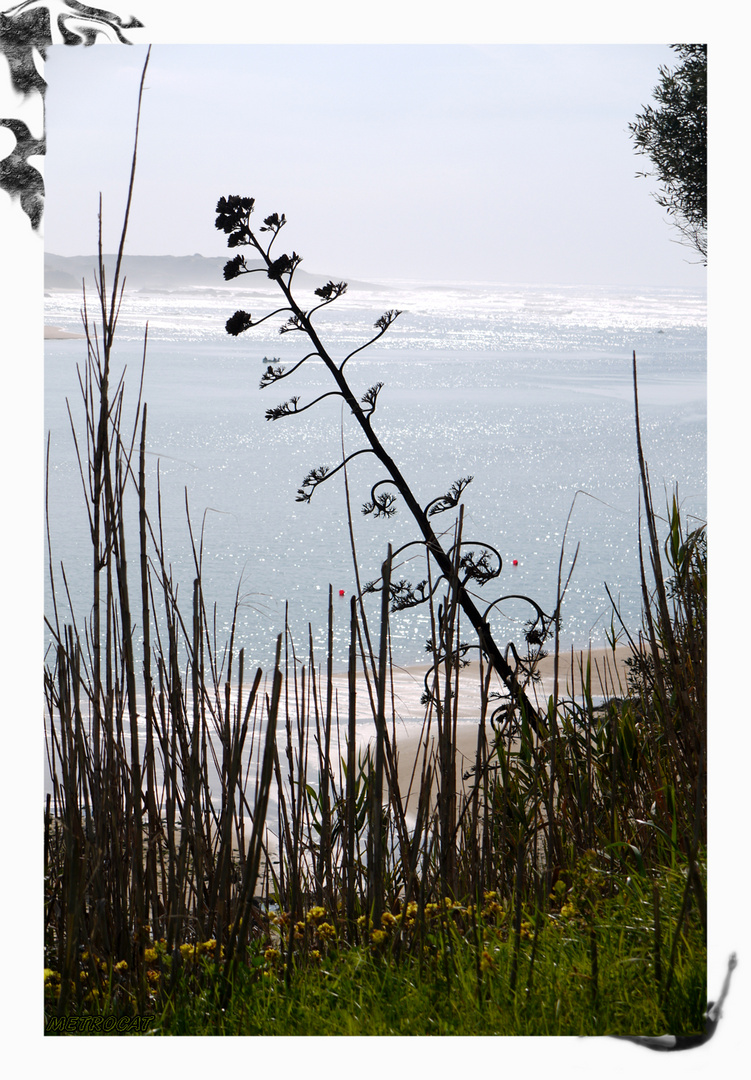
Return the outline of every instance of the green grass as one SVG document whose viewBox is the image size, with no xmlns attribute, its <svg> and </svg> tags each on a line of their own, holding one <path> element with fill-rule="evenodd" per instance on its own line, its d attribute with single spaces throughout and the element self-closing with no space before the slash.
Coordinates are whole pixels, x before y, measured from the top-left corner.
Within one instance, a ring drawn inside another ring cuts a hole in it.
<svg viewBox="0 0 751 1080">
<path fill-rule="evenodd" d="M 513 915 L 488 894 L 478 910 L 462 904 L 431 905 L 420 914 L 417 904 L 384 920 L 382 932 L 368 933 L 364 918 L 359 919 L 360 944 L 348 945 L 343 941 L 344 915 L 313 906 L 300 922 L 290 970 L 285 971 L 284 942 L 291 920 L 274 915 L 252 940 L 233 974 L 232 993 L 222 1006 L 223 978 L 220 949 L 214 941 L 180 950 L 179 975 L 164 942 L 150 945 L 144 953 L 144 973 L 150 988 L 146 1015 L 154 1018 L 145 1035 L 533 1035 L 550 1036 L 681 1033 L 700 1031 L 705 1007 L 705 949 L 700 919 L 689 914 L 680 933 L 679 953 L 668 997 L 657 978 L 651 887 L 645 879 L 600 880 L 593 896 L 591 872 L 568 889 L 561 882 L 548 899 L 548 913 L 523 912 L 517 945 Z M 132 973 L 121 963 L 117 971 L 103 963 L 103 992 L 90 995 L 82 1011 L 101 1016 L 131 1014 L 138 998 Z M 675 922 L 686 879 L 678 872 L 665 870 L 659 885 L 664 919 Z M 59 984 L 52 976 L 47 983 L 47 1005 L 53 1013 Z M 86 984 L 92 958 L 85 955 L 80 967 Z M 515 992 L 510 989 L 514 967 L 517 971 Z M 593 931 L 598 959 L 593 965 Z"/>
</svg>

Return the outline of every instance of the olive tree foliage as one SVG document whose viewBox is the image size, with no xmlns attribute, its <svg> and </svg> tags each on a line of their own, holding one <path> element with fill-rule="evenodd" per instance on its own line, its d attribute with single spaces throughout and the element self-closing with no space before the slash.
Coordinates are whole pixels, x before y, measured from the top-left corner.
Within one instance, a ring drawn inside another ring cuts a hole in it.
<svg viewBox="0 0 751 1080">
<path fill-rule="evenodd" d="M 656 202 L 665 209 L 682 236 L 682 241 L 695 248 L 701 255 L 706 265 L 707 254 L 707 44 L 677 44 L 671 46 L 682 62 L 674 71 L 664 66 L 659 67 L 660 81 L 652 93 L 657 105 L 646 106 L 629 127 L 638 153 L 650 157 L 654 171 L 636 175 L 658 178 L 661 190 L 655 194 Z"/>
<path fill-rule="evenodd" d="M 309 409 L 326 398 L 339 396 L 359 425 L 366 445 L 346 455 L 336 466 L 319 465 L 309 470 L 297 492 L 297 500 L 308 505 L 317 489 L 359 455 L 369 455 L 376 460 L 380 472 L 362 509 L 364 514 L 387 518 L 397 512 L 397 496 L 401 498 L 417 524 L 421 537 L 392 553 L 392 559 L 408 546 L 422 545 L 436 570 L 416 585 L 404 580 L 388 583 L 390 606 L 394 612 L 428 602 L 442 582 L 447 583 L 477 634 L 478 647 L 506 686 L 511 711 L 521 711 L 535 731 L 546 721 L 532 704 L 524 688 L 529 677 L 532 649 L 539 649 L 550 633 L 555 616 L 549 616 L 529 597 L 513 597 L 528 602 L 533 612 L 526 630 L 526 656 L 520 657 L 512 643 L 502 652 L 497 645 L 488 621 L 504 596 L 477 607 L 477 596 L 469 590 L 484 586 L 499 576 L 503 565 L 500 554 L 489 545 L 463 541 L 461 537 L 446 549 L 433 528 L 434 516 L 458 507 L 471 476 L 458 479 L 445 492 L 422 506 L 378 436 L 374 420 L 383 384 L 379 382 L 357 395 L 350 386 L 348 365 L 352 358 L 383 337 L 402 312 L 390 309 L 376 320 L 372 337 L 340 360 L 335 360 L 319 337 L 315 315 L 345 294 L 347 283 L 330 281 L 316 290 L 313 306 L 303 309 L 293 293 L 293 277 L 302 257 L 273 250 L 286 221 L 285 214 L 272 213 L 255 230 L 250 225 L 255 199 L 231 195 L 218 201 L 216 227 L 227 235 L 228 248 L 246 247 L 252 250 L 254 261 L 249 264 L 241 252 L 224 265 L 224 280 L 232 280 L 244 274 L 263 273 L 278 285 L 281 305 L 257 318 L 240 309 L 227 320 L 226 332 L 235 337 L 270 319 L 280 317 L 280 334 L 301 334 L 304 340 L 301 358 L 289 368 L 265 357 L 260 383 L 261 390 L 285 380 L 313 357 L 324 362 L 335 388 L 304 404 L 296 395 L 265 411 L 267 421 L 286 420 Z M 364 591 L 376 591 L 379 582 L 371 582 Z M 470 646 L 462 646 L 458 663 Z M 445 642 L 446 654 L 451 655 L 452 646 Z"/>
</svg>

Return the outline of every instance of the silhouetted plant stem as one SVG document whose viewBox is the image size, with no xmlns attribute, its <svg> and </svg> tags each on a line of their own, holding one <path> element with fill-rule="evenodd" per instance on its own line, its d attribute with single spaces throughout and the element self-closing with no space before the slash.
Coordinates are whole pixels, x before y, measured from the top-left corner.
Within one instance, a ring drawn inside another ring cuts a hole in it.
<svg viewBox="0 0 751 1080">
<path fill-rule="evenodd" d="M 524 858 L 524 846 L 520 839 L 516 845 L 516 856 L 514 902 L 514 935 L 511 970 L 509 980 L 509 986 L 512 994 L 515 994 L 518 972 L 521 941 L 521 932 L 523 895 L 522 891 Z"/>
<path fill-rule="evenodd" d="M 660 901 L 659 887 L 656 882 L 653 882 L 652 887 L 653 912 L 654 920 L 654 976 L 656 985 L 659 988 L 662 982 L 661 938 Z"/>
<path fill-rule="evenodd" d="M 376 735 L 371 794 L 370 831 L 372 858 L 369 877 L 370 885 L 369 908 L 372 912 L 373 928 L 380 929 L 383 907 L 383 867 L 384 845 L 383 783 L 385 763 L 385 742 L 387 738 L 385 711 L 388 647 L 389 603 L 389 587 L 391 579 L 392 550 L 389 544 L 387 557 L 382 566 L 383 588 L 382 597 L 377 695 Z"/>
<path fill-rule="evenodd" d="M 591 990 L 593 1011 L 596 1011 L 598 1002 L 599 990 L 599 972 L 597 931 L 594 925 L 590 927 L 590 952 L 591 974 Z"/>
<path fill-rule="evenodd" d="M 237 312 L 227 323 L 227 331 L 235 336 L 273 315 L 290 312 L 290 317 L 281 332 L 300 331 L 307 336 L 314 350 L 295 366 L 292 371 L 312 355 L 321 359 L 337 385 L 337 392 L 355 418 L 368 443 L 368 451 L 372 452 L 388 474 L 388 480 L 378 482 L 372 490 L 368 512 L 389 516 L 393 512 L 391 495 L 375 495 L 375 490 L 384 483 L 395 487 L 415 520 L 427 549 L 452 589 L 456 588 L 458 601 L 478 636 L 481 648 L 533 729 L 538 730 L 537 710 L 527 696 L 514 671 L 496 645 L 489 625 L 478 609 L 457 572 L 451 557 L 444 549 L 430 524 L 428 513 L 419 504 L 397 465 L 377 437 L 371 422 L 381 384 L 374 387 L 363 397 L 365 410 L 352 392 L 343 369 L 351 357 L 381 337 L 401 312 L 389 311 L 375 323 L 378 332 L 372 340 L 349 354 L 340 365 L 334 361 L 320 339 L 310 317 L 312 313 L 341 296 L 347 285 L 330 282 L 316 292 L 323 302 L 309 312 L 304 311 L 298 304 L 291 290 L 292 279 L 300 258 L 296 253 L 272 259 L 271 247 L 287 219 L 277 214 L 267 217 L 261 230 L 273 233 L 271 242 L 264 247 L 249 226 L 254 199 L 231 196 L 218 202 L 217 227 L 229 234 L 228 246 L 252 246 L 260 255 L 269 278 L 276 281 L 284 297 L 284 306 L 255 323 L 246 312 Z M 309 501 L 315 487 L 334 472 L 322 467 L 311 472 L 298 493 L 298 501 Z M 225 278 L 229 280 L 241 274 L 256 272 L 245 264 L 244 257 L 239 254 L 225 266 Z M 267 412 L 267 419 L 278 419 L 301 411 L 295 399 Z M 456 504 L 464 482 L 456 485 L 456 497 L 447 496 L 430 504 L 434 512 Z M 262 387 L 286 377 L 292 372 L 270 366 L 262 380 Z M 347 457 L 337 469 L 346 466 Z"/>
</svg>

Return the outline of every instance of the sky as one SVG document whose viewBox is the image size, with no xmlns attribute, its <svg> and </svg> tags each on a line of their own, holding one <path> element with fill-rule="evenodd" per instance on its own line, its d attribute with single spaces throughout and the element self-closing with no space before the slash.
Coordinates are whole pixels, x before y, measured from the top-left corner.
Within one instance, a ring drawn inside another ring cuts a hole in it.
<svg viewBox="0 0 751 1080">
<path fill-rule="evenodd" d="M 144 99 L 135 195 L 129 230 L 128 253 L 144 255 L 224 255 L 225 238 L 214 229 L 215 206 L 219 195 L 253 195 L 261 217 L 274 210 L 287 214 L 286 243 L 304 256 L 307 270 L 359 279 L 409 279 L 705 287 L 705 272 L 695 251 L 682 245 L 652 195 L 656 182 L 635 177 L 650 164 L 635 153 L 627 126 L 651 99 L 661 64 L 673 65 L 677 58 L 667 45 L 156 45 L 152 49 Z M 61 256 L 94 252 L 99 192 L 104 198 L 105 248 L 113 249 L 122 213 L 132 145 L 138 86 L 146 48 L 101 45 L 87 50 L 54 45 L 47 53 L 47 128 L 45 249 Z"/>
</svg>

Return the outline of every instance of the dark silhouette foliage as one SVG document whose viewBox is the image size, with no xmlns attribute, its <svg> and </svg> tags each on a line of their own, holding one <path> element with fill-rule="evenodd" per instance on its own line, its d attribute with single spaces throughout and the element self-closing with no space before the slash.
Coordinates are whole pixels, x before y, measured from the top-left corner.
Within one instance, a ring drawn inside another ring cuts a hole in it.
<svg viewBox="0 0 751 1080">
<path fill-rule="evenodd" d="M 707 44 L 678 44 L 671 46 L 683 62 L 674 70 L 660 66 L 660 81 L 653 91 L 656 107 L 646 106 L 629 127 L 638 153 L 649 156 L 655 172 L 636 174 L 657 177 L 662 189 L 654 196 L 659 205 L 664 207 L 686 242 L 697 249 L 706 263 L 707 242 Z"/>
</svg>

